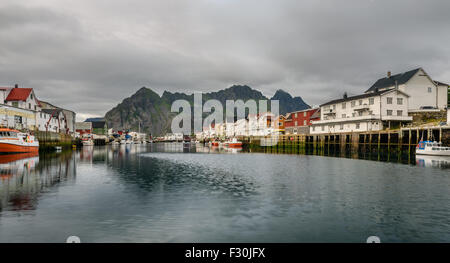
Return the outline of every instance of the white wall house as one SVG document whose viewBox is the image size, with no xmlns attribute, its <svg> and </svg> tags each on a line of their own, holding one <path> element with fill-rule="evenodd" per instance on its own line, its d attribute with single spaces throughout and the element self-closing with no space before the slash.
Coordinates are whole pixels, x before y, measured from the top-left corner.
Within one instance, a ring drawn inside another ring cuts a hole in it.
<svg viewBox="0 0 450 263">
<path fill-rule="evenodd" d="M 391 89 L 381 91 L 368 93 L 350 97 L 346 97 L 328 102 L 320 106 L 321 110 L 321 116 L 320 121 L 312 121 L 310 128 L 310 134 L 338 133 L 353 132 L 378 131 L 388 127 L 401 124 L 412 121 L 412 117 L 408 116 L 408 95 L 400 90 Z"/>
<path fill-rule="evenodd" d="M 249 131 L 248 122 L 246 119 L 240 119 L 235 122 L 235 135 L 238 136 L 247 136 L 249 135 Z"/>
<path fill-rule="evenodd" d="M 408 111 L 417 111 L 428 108 L 445 109 L 446 107 L 446 103 L 444 97 L 446 97 L 445 87 L 432 79 L 421 67 L 413 70 L 398 74 L 392 75 L 388 72 L 387 76 L 376 81 L 365 93 L 369 93 L 391 89 L 398 87 L 399 90 L 409 95 Z"/>
<path fill-rule="evenodd" d="M 0 87 L 0 126 L 19 129 L 60 132 L 67 133 L 68 131 L 68 119 L 75 119 L 75 113 L 71 111 L 61 109 L 48 103 L 42 103 L 37 98 L 32 88 L 19 88 L 17 84 L 13 87 Z M 51 110 L 43 106 L 47 104 L 51 105 L 53 110 L 50 112 L 47 112 Z M 65 111 L 70 113 L 70 118 L 66 117 Z"/>
</svg>

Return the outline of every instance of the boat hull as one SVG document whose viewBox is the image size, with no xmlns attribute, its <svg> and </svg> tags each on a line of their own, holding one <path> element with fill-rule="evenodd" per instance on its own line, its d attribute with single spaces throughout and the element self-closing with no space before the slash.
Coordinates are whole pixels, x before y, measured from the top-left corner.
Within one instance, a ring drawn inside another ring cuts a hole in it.
<svg viewBox="0 0 450 263">
<path fill-rule="evenodd" d="M 29 146 L 12 144 L 6 143 L 1 143 L 0 141 L 0 153 L 23 153 L 38 152 L 39 150 L 39 146 Z"/>
<path fill-rule="evenodd" d="M 416 155 L 422 155 L 439 156 L 450 156 L 450 152 L 446 151 L 426 151 L 416 150 Z"/>
<path fill-rule="evenodd" d="M 242 147 L 242 143 L 230 143 L 226 145 L 230 148 L 241 148 Z"/>
</svg>

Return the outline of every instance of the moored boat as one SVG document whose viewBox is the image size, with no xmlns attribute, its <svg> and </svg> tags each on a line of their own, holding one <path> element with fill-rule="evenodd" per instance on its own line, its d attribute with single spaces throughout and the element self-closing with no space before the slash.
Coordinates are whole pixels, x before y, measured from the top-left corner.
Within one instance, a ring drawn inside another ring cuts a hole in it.
<svg viewBox="0 0 450 263">
<path fill-rule="evenodd" d="M 94 146 L 94 143 L 91 139 L 87 138 L 83 138 L 82 141 L 83 146 Z"/>
<path fill-rule="evenodd" d="M 231 148 L 238 148 L 242 147 L 242 142 L 238 141 L 236 138 L 232 138 L 234 139 L 225 142 L 225 146 Z"/>
<path fill-rule="evenodd" d="M 420 141 L 418 145 L 416 147 L 416 154 L 419 155 L 427 155 L 446 156 L 450 156 L 450 147 L 448 147 L 442 146 L 441 142 L 424 141 Z"/>
<path fill-rule="evenodd" d="M 39 148 L 39 142 L 34 136 L 27 133 L 23 133 L 17 130 L 6 128 L 0 128 L 0 153 L 21 153 L 34 152 L 38 152 Z"/>
</svg>

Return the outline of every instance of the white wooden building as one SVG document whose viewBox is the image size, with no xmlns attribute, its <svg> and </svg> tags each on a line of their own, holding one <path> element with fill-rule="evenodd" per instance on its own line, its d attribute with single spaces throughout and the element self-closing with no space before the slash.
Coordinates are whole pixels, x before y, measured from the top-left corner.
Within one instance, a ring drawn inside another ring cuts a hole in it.
<svg viewBox="0 0 450 263">
<path fill-rule="evenodd" d="M 376 131 L 381 130 L 385 128 L 406 123 L 412 121 L 412 117 L 408 116 L 408 100 L 409 96 L 405 93 L 394 88 L 394 89 L 372 92 L 350 97 L 345 96 L 341 99 L 336 99 L 321 105 L 321 117 L 319 121 L 312 121 L 310 128 L 310 134 L 339 133 L 353 132 Z"/>
<path fill-rule="evenodd" d="M 447 101 L 448 85 L 434 80 L 421 68 L 416 69 L 395 75 L 392 75 L 389 71 L 386 77 L 378 79 L 365 93 L 370 93 L 392 89 L 398 87 L 398 90 L 403 92 L 409 95 L 408 111 L 412 112 L 427 109 L 445 109 L 447 105 Z"/>
</svg>

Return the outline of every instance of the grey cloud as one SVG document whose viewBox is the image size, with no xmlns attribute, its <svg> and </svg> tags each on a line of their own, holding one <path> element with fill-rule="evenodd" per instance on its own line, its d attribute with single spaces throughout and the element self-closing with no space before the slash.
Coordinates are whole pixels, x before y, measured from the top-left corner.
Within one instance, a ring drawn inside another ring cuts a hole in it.
<svg viewBox="0 0 450 263">
<path fill-rule="evenodd" d="M 189 92 L 219 90 L 234 84 L 247 84 L 270 96 L 280 88 L 302 97 L 310 104 L 317 104 L 346 92 L 355 94 L 363 91 L 388 70 L 398 72 L 421 66 L 436 79 L 450 82 L 449 56 L 450 18 L 447 14 L 450 5 L 448 1 L 385 0 L 319 1 L 220 0 L 178 1 L 62 1 L 42 0 L 31 3 L 27 1 L 11 1 L 0 4 L 0 85 L 11 85 L 15 83 L 35 88 L 39 97 L 83 114 L 101 115 L 142 86 L 147 86 L 160 93 L 164 90 Z"/>
</svg>

